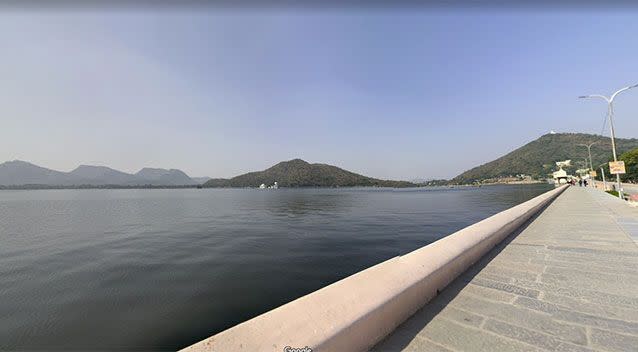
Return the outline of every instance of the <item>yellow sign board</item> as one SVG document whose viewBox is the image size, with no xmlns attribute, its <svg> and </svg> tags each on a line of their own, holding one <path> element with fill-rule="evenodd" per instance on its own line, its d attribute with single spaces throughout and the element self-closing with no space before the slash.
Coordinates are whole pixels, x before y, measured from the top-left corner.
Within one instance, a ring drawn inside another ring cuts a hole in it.
<svg viewBox="0 0 638 352">
<path fill-rule="evenodd" d="M 597 172 L 594 170 L 592 171 L 590 171 L 590 175 L 591 177 L 595 177 L 597 176 Z"/>
<path fill-rule="evenodd" d="M 609 162 L 610 172 L 612 174 L 626 174 L 624 161 L 617 161 L 615 162 Z"/>
</svg>

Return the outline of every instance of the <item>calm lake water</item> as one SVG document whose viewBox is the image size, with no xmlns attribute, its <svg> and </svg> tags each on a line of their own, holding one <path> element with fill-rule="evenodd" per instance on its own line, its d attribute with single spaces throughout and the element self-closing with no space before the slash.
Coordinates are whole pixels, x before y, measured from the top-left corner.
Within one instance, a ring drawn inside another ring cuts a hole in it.
<svg viewBox="0 0 638 352">
<path fill-rule="evenodd" d="M 68 190 L 0 191 L 0 349 L 41 350 L 176 350 L 391 257 L 404 254 L 551 189 L 550 185 L 490 186 L 480 188 L 374 189 L 290 189 L 268 190 L 231 189 L 128 190 Z"/>
</svg>

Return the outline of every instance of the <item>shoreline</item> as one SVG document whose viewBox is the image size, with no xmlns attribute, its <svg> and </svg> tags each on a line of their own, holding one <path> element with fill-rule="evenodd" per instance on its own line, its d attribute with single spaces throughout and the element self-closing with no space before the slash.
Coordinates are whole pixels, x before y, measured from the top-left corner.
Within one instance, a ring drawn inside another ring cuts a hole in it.
<svg viewBox="0 0 638 352">
<path fill-rule="evenodd" d="M 136 185 L 132 186 L 120 185 L 94 185 L 72 186 L 25 185 L 15 186 L 6 186 L 0 185 L 0 191 L 5 190 L 103 190 L 112 189 L 116 190 L 123 189 L 248 189 L 261 190 L 257 187 L 204 187 L 200 185 Z M 524 181 L 519 182 L 499 182 L 475 184 L 425 185 L 420 185 L 409 187 L 360 186 L 313 186 L 291 187 L 279 187 L 279 189 L 419 189 L 423 188 L 434 189 L 440 189 L 445 188 L 449 189 L 456 188 L 464 188 L 500 185 L 523 185 L 544 184 L 547 182 L 538 181 L 534 182 Z"/>
</svg>

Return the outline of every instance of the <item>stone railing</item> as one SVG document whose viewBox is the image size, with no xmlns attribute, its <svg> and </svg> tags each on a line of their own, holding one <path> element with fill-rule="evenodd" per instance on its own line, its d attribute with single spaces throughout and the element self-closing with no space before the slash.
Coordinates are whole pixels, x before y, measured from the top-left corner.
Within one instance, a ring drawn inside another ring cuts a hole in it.
<svg viewBox="0 0 638 352">
<path fill-rule="evenodd" d="M 402 256 L 393 258 L 348 277 L 183 349 L 183 351 L 290 351 L 364 351 L 373 346 L 433 298 L 451 282 L 500 242 L 519 228 L 565 190 L 565 185 L 492 216 L 426 246 Z"/>
</svg>

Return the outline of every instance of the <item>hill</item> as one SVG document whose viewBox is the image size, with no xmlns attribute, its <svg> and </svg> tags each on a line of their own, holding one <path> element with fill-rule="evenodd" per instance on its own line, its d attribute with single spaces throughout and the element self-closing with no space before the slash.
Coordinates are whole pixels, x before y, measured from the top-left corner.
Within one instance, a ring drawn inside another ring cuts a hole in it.
<svg viewBox="0 0 638 352">
<path fill-rule="evenodd" d="M 612 157 L 611 142 L 609 137 L 597 135 L 578 133 L 560 133 L 558 134 L 547 134 L 497 159 L 464 172 L 452 179 L 451 183 L 457 184 L 470 183 L 487 179 L 511 176 L 521 174 L 529 175 L 535 178 L 545 178 L 551 172 L 556 170 L 555 161 L 571 159 L 575 169 L 584 167 L 584 159 L 588 157 L 587 147 L 577 145 L 597 142 L 591 147 L 592 159 L 594 167 L 609 161 Z M 638 139 L 628 139 L 616 138 L 616 145 L 618 156 L 624 152 L 638 147 Z"/>
<path fill-rule="evenodd" d="M 417 186 L 411 182 L 401 181 L 397 181 L 381 180 L 357 174 L 331 165 L 323 164 L 311 164 L 300 159 L 295 159 L 289 161 L 281 162 L 263 171 L 256 172 L 252 172 L 234 177 L 230 179 L 211 179 L 204 184 L 204 187 L 258 187 L 262 184 L 271 185 L 276 181 L 280 187 L 342 187 L 365 186 L 390 187 L 412 187 Z"/>
<path fill-rule="evenodd" d="M 133 175 L 126 173 L 104 166 L 81 165 L 67 174 L 72 177 L 73 181 L 67 181 L 80 184 L 93 185 L 108 184 L 119 185 L 132 184 L 139 180 Z"/>
<path fill-rule="evenodd" d="M 212 178 L 208 177 L 191 177 L 192 180 L 196 182 L 196 184 L 200 184 L 199 185 L 203 184 Z"/>
<path fill-rule="evenodd" d="M 134 175 L 103 166 L 82 165 L 69 172 L 62 172 L 41 167 L 24 161 L 15 160 L 0 164 L 0 186 L 22 186 L 29 185 L 52 186 L 64 186 L 68 187 L 79 186 L 103 186 L 107 185 L 116 186 L 188 186 L 198 184 L 181 170 L 173 169 L 156 169 L 144 168 Z"/>
<path fill-rule="evenodd" d="M 0 164 L 0 185 L 12 185 L 35 184 L 44 184 L 67 185 L 72 184 L 75 178 L 67 173 L 66 173 L 45 168 L 26 162 L 18 160 L 14 160 Z"/>
<path fill-rule="evenodd" d="M 165 185 L 189 185 L 198 184 L 198 182 L 192 179 L 186 174 L 183 171 L 175 169 L 149 168 L 144 168 L 138 172 L 134 175 L 139 179 L 148 180 L 150 184 Z"/>
</svg>

